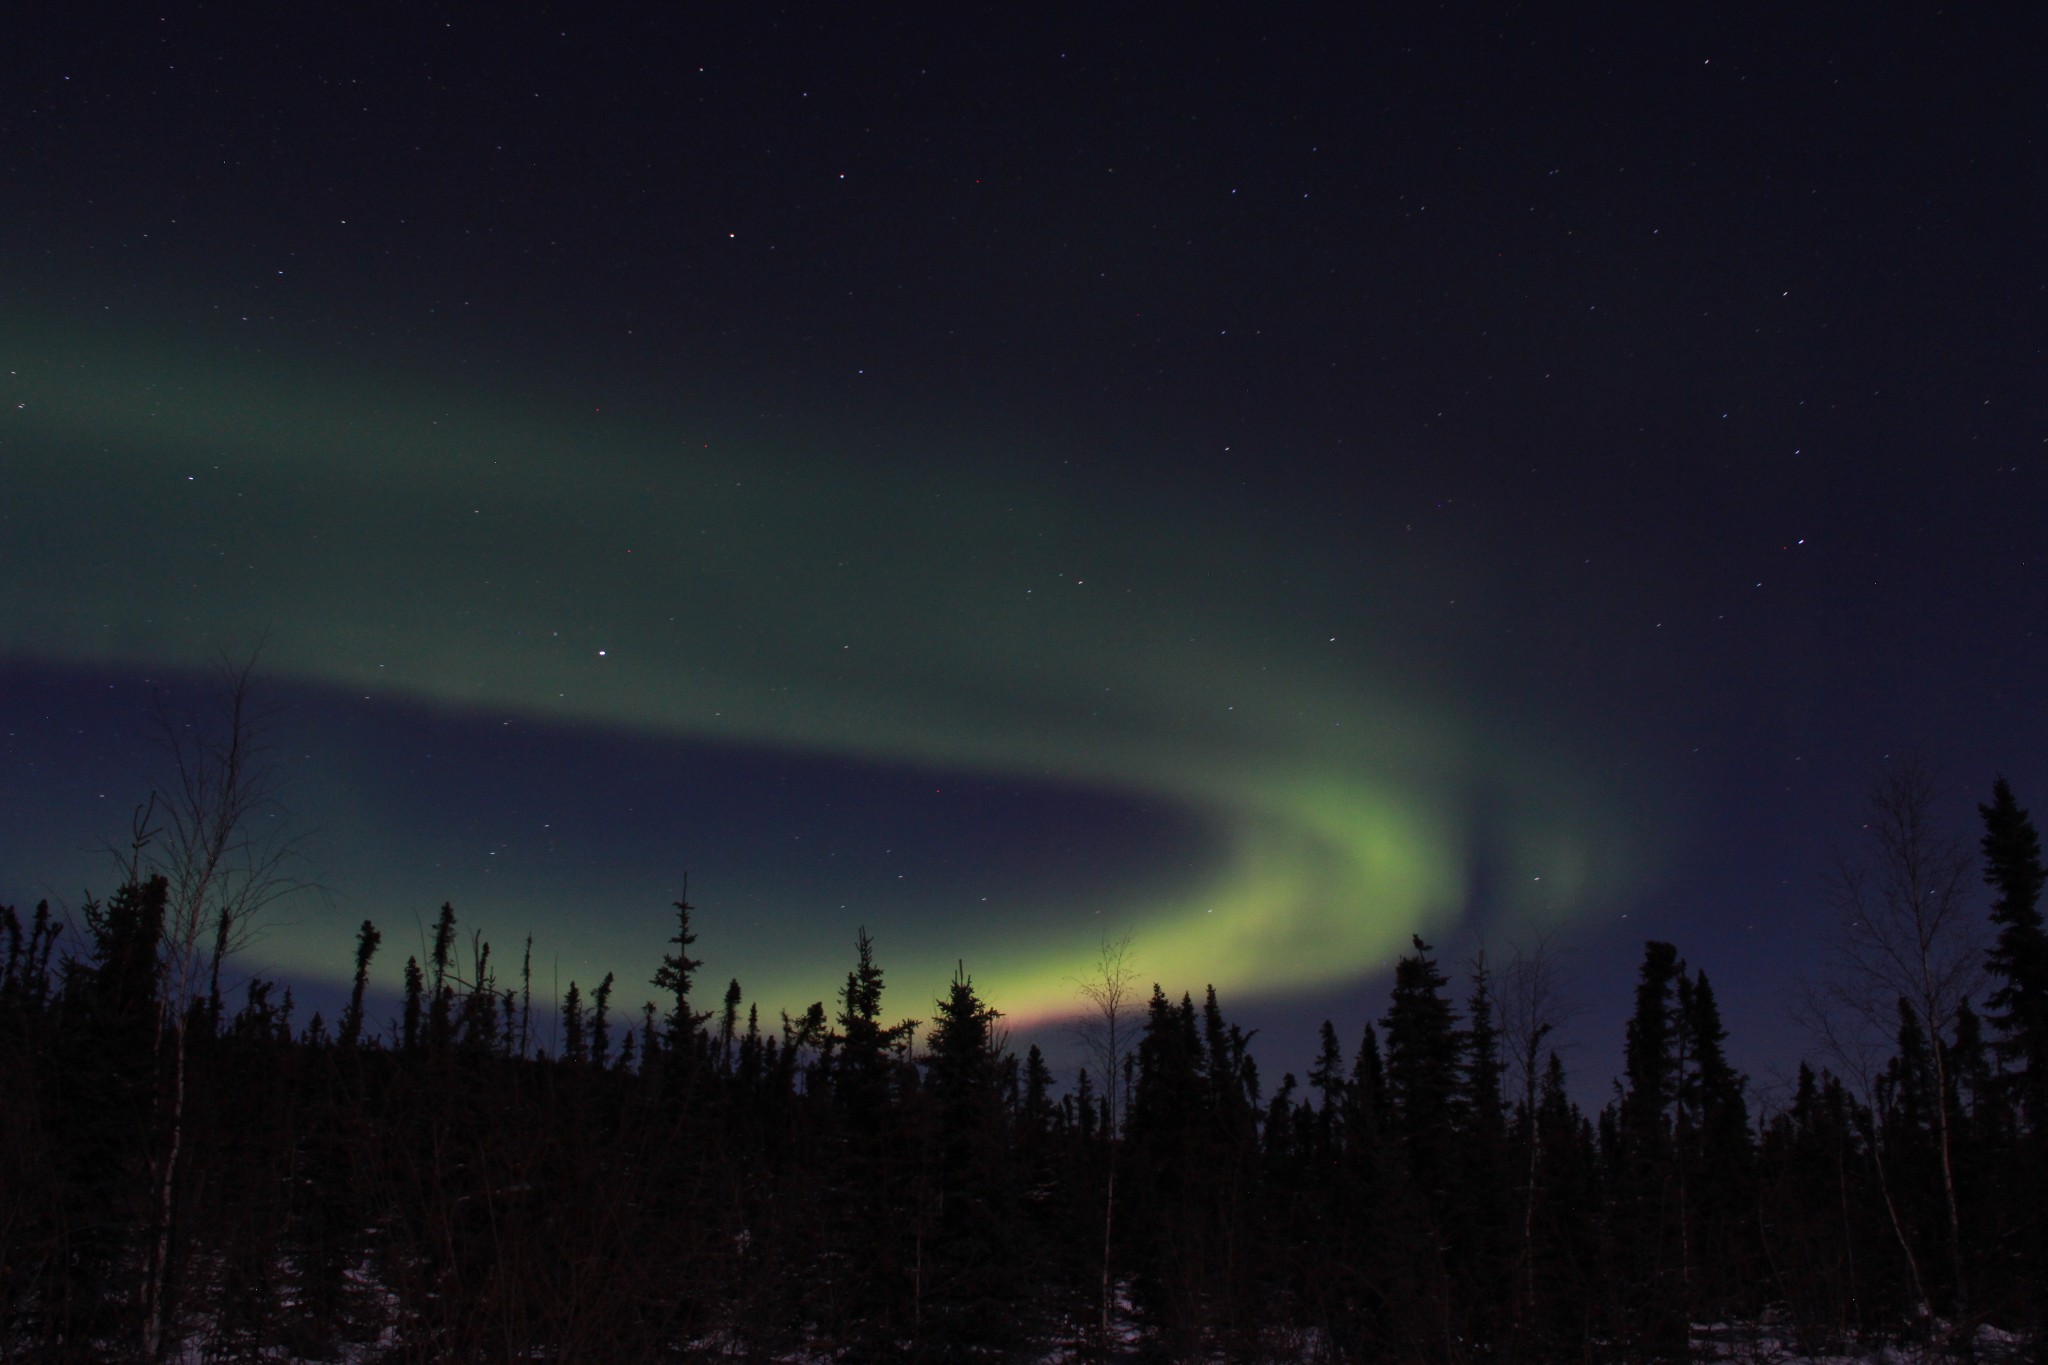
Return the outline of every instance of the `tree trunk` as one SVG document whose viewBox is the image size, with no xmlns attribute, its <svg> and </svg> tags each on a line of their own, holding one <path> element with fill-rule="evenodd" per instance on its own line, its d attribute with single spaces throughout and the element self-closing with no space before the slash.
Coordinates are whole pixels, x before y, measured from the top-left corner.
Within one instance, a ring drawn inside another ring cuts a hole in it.
<svg viewBox="0 0 2048 1365">
<path fill-rule="evenodd" d="M 1955 1310 L 1959 1318 L 1966 1312 L 1968 1300 L 1958 1202 L 1954 1177 L 1949 1095 L 1945 1062 L 1946 1049 L 1939 1034 L 1934 1032 L 1931 1036 L 1931 1050 L 1935 1074 L 1937 1128 L 1955 1296 Z"/>
<path fill-rule="evenodd" d="M 1106 1357 L 1109 1350 L 1112 1294 L 1111 1265 L 1111 1247 L 1113 1220 L 1115 1175 L 1115 1149 L 1113 1138 L 1110 1149 L 1105 1205 L 1104 1230 L 1100 1282 L 1101 1308 L 1100 1326 L 1102 1350 Z"/>
<path fill-rule="evenodd" d="M 169 1100 L 167 1151 L 155 1174 L 151 1235 L 144 1288 L 143 1358 L 157 1361 L 164 1347 L 167 1312 L 166 1297 L 175 1175 L 182 1144 L 182 1114 L 185 1088 L 186 1022 L 181 1014 L 170 1023 L 172 1075 Z"/>
<path fill-rule="evenodd" d="M 1928 1305 L 1928 1299 L 1917 1261 L 1898 1213 L 1891 1189 L 1878 1132 L 1879 1116 L 1873 1116 L 1871 1150 L 1879 1188 L 1888 1216 L 1906 1263 L 1917 1307 L 1925 1311 Z"/>
</svg>

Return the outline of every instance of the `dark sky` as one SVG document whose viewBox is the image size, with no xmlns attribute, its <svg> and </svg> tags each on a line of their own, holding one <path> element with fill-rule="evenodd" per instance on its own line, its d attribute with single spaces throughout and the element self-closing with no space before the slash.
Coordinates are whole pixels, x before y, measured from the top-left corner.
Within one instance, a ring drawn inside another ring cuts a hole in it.
<svg viewBox="0 0 2048 1365">
<path fill-rule="evenodd" d="M 1066 13 L 1038 6 L 880 13 L 368 4 L 326 9 L 23 7 L 0 30 L 0 902 L 78 901 L 156 769 L 144 732 L 153 687 L 188 705 L 210 659 L 262 646 L 280 766 L 326 895 L 280 907 L 247 962 L 306 983 L 343 976 L 355 923 L 386 926 L 388 981 L 442 899 L 507 949 L 531 931 L 551 982 L 650 973 L 686 870 L 712 982 L 735 974 L 768 1015 L 832 993 L 866 924 L 904 1014 L 921 1014 L 958 959 L 1021 1028 L 1061 1012 L 1102 936 L 1130 933 L 1138 971 L 1177 994 L 1213 981 L 1278 1072 L 1326 1014 L 1349 1036 L 1383 1007 L 1385 966 L 1418 930 L 1456 961 L 1555 928 L 1584 1003 L 1582 1066 L 1597 1083 L 1615 1069 L 1626 988 L 1645 937 L 1669 938 L 1717 983 L 1737 1060 L 1766 1082 L 1797 1052 L 1782 999 L 1819 962 L 1831 917 L 1822 878 L 1875 769 L 1921 751 L 1948 772 L 1959 829 L 1997 774 L 2048 800 L 2040 537 L 2048 529 L 2042 15 L 2030 7 L 1742 21 L 1657 13 L 1605 24 L 1516 7 L 1375 7 L 1372 17 Z"/>
</svg>

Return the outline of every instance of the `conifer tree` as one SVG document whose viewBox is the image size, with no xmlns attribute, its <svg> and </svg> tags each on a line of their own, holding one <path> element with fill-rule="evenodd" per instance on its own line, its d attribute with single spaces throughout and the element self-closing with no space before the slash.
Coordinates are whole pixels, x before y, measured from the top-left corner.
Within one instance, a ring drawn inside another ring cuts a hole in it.
<svg viewBox="0 0 2048 1365">
<path fill-rule="evenodd" d="M 1984 879 L 1996 893 L 1990 917 L 1999 930 L 1987 964 L 1997 983 L 1987 1001 L 1990 1021 L 1999 1033 L 1997 1052 L 2014 1077 L 2022 1120 L 2037 1134 L 2048 1132 L 2048 936 L 2038 902 L 2048 875 L 2044 870 L 2039 836 L 2027 811 L 2018 807 L 2009 784 L 2002 777 L 1994 783 L 1992 803 L 1979 807 L 1986 829 L 1983 837 Z"/>
<path fill-rule="evenodd" d="M 658 1011 L 655 1004 L 651 1001 L 643 1003 L 641 1030 L 641 1057 L 643 1070 L 651 1068 L 659 1052 L 661 1036 L 656 1027 Z"/>
<path fill-rule="evenodd" d="M 1320 1095 L 1316 1124 L 1318 1156 L 1326 1160 L 1335 1152 L 1339 1144 L 1346 1094 L 1343 1054 L 1333 1023 L 1327 1019 L 1321 1024 L 1317 1060 L 1308 1074 L 1308 1082 Z"/>
<path fill-rule="evenodd" d="M 1646 943 L 1624 1049 L 1625 1083 L 1618 1102 L 1602 1125 L 1614 1189 L 1613 1266 L 1616 1294 L 1637 1344 L 1652 1353 L 1683 1350 L 1687 1325 L 1684 1303 L 1689 1262 L 1680 1169 L 1675 1159 L 1672 1109 L 1678 1097 L 1681 1066 L 1676 984 L 1684 969 L 1674 944 L 1654 940 Z"/>
<path fill-rule="evenodd" d="M 360 927 L 355 957 L 355 971 L 350 999 L 343 1016 L 339 1031 L 339 1042 L 342 1049 L 356 1048 L 360 1036 L 363 1020 L 364 999 L 367 990 L 370 962 L 381 942 L 381 935 L 367 918 Z"/>
<path fill-rule="evenodd" d="M 2026 1168 L 2011 1106 L 2010 1088 L 1995 1074 L 1979 1016 L 1965 999 L 1956 1008 L 1952 1037 L 1948 1040 L 1945 1102 L 1949 1108 L 1969 1276 L 1982 1309 L 1989 1312 L 1999 1299 L 2015 1297 L 2016 1282 L 2030 1279 L 2026 1247 L 2032 1188 L 2037 1175 Z M 1984 1254 L 1991 1247 L 2011 1247 L 2015 1254 Z"/>
<path fill-rule="evenodd" d="M 1139 1306 L 1154 1323 L 1169 1324 L 1183 1334 L 1179 1344 L 1185 1348 L 1200 1326 L 1200 1315 L 1189 1297 L 1191 1262 L 1196 1254 L 1190 1208 L 1195 1198 L 1194 1182 L 1202 1177 L 1198 1158 L 1208 1088 L 1203 1071 L 1203 1045 L 1192 998 L 1184 994 L 1177 1006 L 1155 982 L 1139 1038 L 1128 1127 L 1130 1180 L 1122 1215 Z"/>
<path fill-rule="evenodd" d="M 1054 1110 L 1050 1097 L 1053 1079 L 1040 1046 L 1035 1043 L 1028 1048 L 1024 1071 L 1024 1095 L 1019 1117 L 1022 1131 L 1031 1139 L 1042 1138 L 1048 1130 Z"/>
<path fill-rule="evenodd" d="M 455 915 L 451 903 L 443 902 L 437 921 L 430 958 L 432 976 L 426 1033 L 429 1050 L 441 1051 L 452 1041 L 454 988 L 450 978 L 455 937 Z"/>
<path fill-rule="evenodd" d="M 609 1064 L 610 1030 L 608 1018 L 609 1002 L 614 982 L 614 975 L 608 971 L 593 995 L 590 1019 L 590 1041 L 592 1062 L 601 1070 Z"/>
<path fill-rule="evenodd" d="M 722 1071 L 730 1071 L 733 1063 L 733 1054 L 737 1032 L 738 1010 L 743 998 L 740 985 L 736 977 L 730 981 L 723 1000 L 718 1038 L 719 1066 Z"/>
<path fill-rule="evenodd" d="M 834 1091 L 863 1127 L 873 1125 L 888 1097 L 892 1053 L 908 1039 L 913 1022 L 884 1026 L 880 1010 L 885 977 L 873 954 L 873 944 L 864 927 L 858 931 L 856 943 L 857 961 L 840 993 L 841 1008 L 836 1017 L 837 1032 L 834 1036 Z"/>
<path fill-rule="evenodd" d="M 1462 1125 L 1460 1194 L 1455 1218 L 1461 1270 L 1473 1333 L 1490 1340 L 1500 1332 L 1512 1300 L 1509 1136 L 1503 1086 L 1505 1069 L 1500 1052 L 1495 1000 L 1484 952 L 1472 964 L 1464 1041 L 1464 1064 L 1459 1077 L 1456 1109 Z"/>
<path fill-rule="evenodd" d="M 750 1094 L 758 1083 L 763 1064 L 762 1049 L 762 1039 L 759 1025 L 758 1004 L 749 1003 L 747 1025 L 739 1046 L 739 1069 L 744 1091 Z"/>
<path fill-rule="evenodd" d="M 409 1054 L 420 1047 L 423 1018 L 423 1002 L 424 980 L 422 970 L 416 957 L 409 956 L 405 967 L 401 1041 L 402 1049 Z"/>
<path fill-rule="evenodd" d="M 562 1036 L 562 1059 L 572 1064 L 583 1064 L 588 1058 L 588 1046 L 586 1038 L 586 1016 L 578 984 L 572 979 L 562 1001 L 561 1010 Z"/>
<path fill-rule="evenodd" d="M 1418 936 L 1411 937 L 1415 952 L 1398 959 L 1390 1006 L 1382 1022 L 1386 1035 L 1385 1083 L 1397 1135 L 1417 1185 L 1433 1207 L 1444 1209 L 1455 1174 L 1452 1168 L 1454 1103 L 1459 1085 L 1464 1044 L 1455 1012 L 1444 991 L 1448 983 L 1431 954 L 1434 950 Z"/>
<path fill-rule="evenodd" d="M 1673 995 L 1681 967 L 1674 944 L 1653 941 L 1646 943 L 1635 998 L 1635 1009 L 1627 1026 L 1624 1057 L 1625 1083 L 1620 1111 L 1620 1130 L 1639 1160 L 1660 1159 L 1669 1137 L 1669 1111 L 1677 1090 L 1677 1063 Z"/>
<path fill-rule="evenodd" d="M 494 1051 L 497 1043 L 498 1001 L 493 973 L 489 965 L 490 945 L 478 934 L 472 938 L 472 963 L 469 981 L 460 999 L 460 1009 L 455 1013 L 459 1023 L 455 1036 L 463 1050 L 472 1054 L 482 1054 Z M 453 985 L 448 989 L 453 1000 Z"/>
<path fill-rule="evenodd" d="M 1020 1310 L 1015 1192 L 1005 1139 L 1007 1127 L 1000 1081 L 1003 1052 L 995 1011 L 978 997 L 961 963 L 945 996 L 936 1003 L 926 1054 L 927 1088 L 932 1101 L 937 1155 L 937 1217 L 929 1247 L 931 1287 L 915 1316 L 923 1325 L 922 1338 L 953 1352 L 999 1347 Z"/>
<path fill-rule="evenodd" d="M 531 1011 L 532 959 L 533 937 L 530 932 L 526 938 L 522 957 L 521 982 L 518 999 L 518 1017 L 516 1055 L 522 1058 L 528 1056 L 530 1041 Z M 508 1038 L 512 1034 L 508 1019 Z"/>
<path fill-rule="evenodd" d="M 1703 971 L 1677 978 L 1678 1019 L 1684 1062 L 1676 1094 L 1680 1149 L 1677 1155 L 1680 1184 L 1683 1268 L 1689 1287 L 1717 1297 L 1712 1307 L 1721 1312 L 1757 1310 L 1758 1303 L 1734 1301 L 1760 1279 L 1753 1264 L 1755 1191 L 1754 1150 L 1742 1076 L 1727 1063 L 1723 1046 L 1726 1037 L 1710 982 Z"/>
<path fill-rule="evenodd" d="M 1876 1170 L 1912 1287 L 1910 1309 L 1924 1317 L 1930 1305 L 1934 1271 L 1944 1240 L 1938 1235 L 1942 1163 L 1935 1115 L 1940 1087 L 1936 1078 L 1933 1049 L 1912 1001 L 1902 998 L 1896 1002 L 1895 1050 L 1874 1088 L 1871 1140 Z"/>
<path fill-rule="evenodd" d="M 24 1012 L 40 1012 L 46 1004 L 51 986 L 50 962 L 63 927 L 51 917 L 48 900 L 40 901 L 32 915 L 27 940 L 22 939 L 20 921 L 13 907 L 4 907 L 8 947 L 4 973 L 0 978 L 0 1012 L 17 1018 Z"/>
<path fill-rule="evenodd" d="M 909 1044 L 911 1023 L 888 1026 L 882 1023 L 884 972 L 875 959 L 872 941 L 863 927 L 856 936 L 856 962 L 841 991 L 835 1030 L 827 1032 L 822 1004 L 814 1005 L 801 1022 L 785 1019 L 786 1050 L 791 1064 L 804 1048 L 819 1049 L 813 1075 L 826 1078 L 839 1145 L 826 1176 L 824 1234 L 849 1267 L 836 1285 L 830 1309 L 863 1350 L 879 1350 L 881 1343 L 916 1328 L 921 1286 L 917 1272 L 928 1203 L 915 1179 L 921 1173 L 907 1148 L 903 1128 L 914 1087 L 898 1070 L 899 1052 Z"/>
<path fill-rule="evenodd" d="M 650 984 L 669 993 L 672 1004 L 665 1016 L 666 1042 L 672 1064 L 687 1067 L 694 1064 L 698 1051 L 699 1029 L 708 1015 L 694 1010 L 691 1005 L 690 993 L 695 973 L 704 963 L 689 956 L 689 950 L 696 940 L 690 921 L 693 906 L 687 902 L 687 882 L 684 893 L 673 905 L 676 915 L 677 933 L 669 940 L 675 950 L 665 955 Z"/>
<path fill-rule="evenodd" d="M 1375 1027 L 1369 1022 L 1365 1027 L 1354 1061 L 1346 1093 L 1346 1130 L 1354 1145 L 1369 1143 L 1391 1132 L 1392 1119 L 1386 1084 L 1383 1056 Z"/>
<path fill-rule="evenodd" d="M 1534 1216 L 1534 1250 L 1527 1276 L 1528 1293 L 1523 1312 L 1535 1359 L 1584 1359 L 1590 1355 L 1592 1327 L 1605 1312 L 1607 1266 L 1602 1264 L 1599 1212 L 1603 1191 L 1592 1128 L 1568 1095 L 1564 1065 L 1556 1051 L 1551 1051 L 1543 1071 L 1534 1125 L 1540 1156 L 1532 1168 L 1540 1174 Z"/>
</svg>

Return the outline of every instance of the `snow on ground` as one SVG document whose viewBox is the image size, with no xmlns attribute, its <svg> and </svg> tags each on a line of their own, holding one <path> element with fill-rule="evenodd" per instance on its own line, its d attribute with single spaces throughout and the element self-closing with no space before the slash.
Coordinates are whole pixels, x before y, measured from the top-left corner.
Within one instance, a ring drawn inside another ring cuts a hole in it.
<svg viewBox="0 0 2048 1365">
<path fill-rule="evenodd" d="M 1694 1359 L 1740 1362 L 1744 1365 L 1936 1365 L 1961 1359 L 1951 1344 L 1885 1343 L 1847 1354 L 1802 1354 L 1780 1325 L 1768 1322 L 1740 1324 L 1695 1324 L 1692 1331 Z M 1974 1344 L 1974 1359 L 1986 1365 L 2021 1360 L 2024 1338 L 1989 1326 L 1978 1327 Z M 1936 1324 L 1935 1338 L 1945 1337 L 1944 1324 Z"/>
</svg>

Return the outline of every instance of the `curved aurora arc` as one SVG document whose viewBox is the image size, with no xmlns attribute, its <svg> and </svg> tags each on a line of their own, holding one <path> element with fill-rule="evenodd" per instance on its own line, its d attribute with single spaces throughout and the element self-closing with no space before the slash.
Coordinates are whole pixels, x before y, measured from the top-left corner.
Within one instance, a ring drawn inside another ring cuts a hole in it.
<svg viewBox="0 0 2048 1365">
<path fill-rule="evenodd" d="M 1108 511 L 1035 488 L 1015 463 L 971 454 L 940 474 L 896 464 L 852 478 L 828 463 L 574 416 L 379 383 L 350 389 L 260 358 L 199 356 L 125 337 L 45 331 L 9 346 L 0 470 L 11 506 L 60 512 L 9 519 L 0 649 L 20 660 L 198 668 L 222 641 L 272 637 L 266 668 L 296 681 L 403 694 L 460 711 L 599 723 L 632 731 L 1080 784 L 1170 803 L 1214 832 L 1217 854 L 1198 883 L 1151 889 L 1098 922 L 1134 932 L 1143 979 L 1240 995 L 1287 993 L 1355 978 L 1465 909 L 1481 808 L 1505 909 L 1559 915 L 1615 894 L 1629 873 L 1607 819 L 1558 766 L 1444 703 L 1423 705 L 1331 647 L 1341 609 L 1304 590 L 1262 591 L 1283 548 L 1158 507 Z M 964 950 L 982 990 L 1016 1020 L 1068 1012 L 1097 947 L 1090 935 L 1032 936 L 1027 916 L 883 947 L 893 983 L 935 989 Z M 750 998 L 792 1007 L 831 985 L 792 978 L 748 983 Z M 317 961 L 280 954 L 285 968 L 335 975 L 326 944 Z"/>
</svg>

